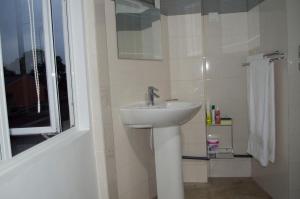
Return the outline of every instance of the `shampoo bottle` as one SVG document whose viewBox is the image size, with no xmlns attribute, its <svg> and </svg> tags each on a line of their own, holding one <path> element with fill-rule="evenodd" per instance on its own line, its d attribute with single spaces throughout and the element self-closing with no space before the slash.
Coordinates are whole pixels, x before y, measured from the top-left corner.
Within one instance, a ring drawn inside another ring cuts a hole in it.
<svg viewBox="0 0 300 199">
<path fill-rule="evenodd" d="M 212 124 L 215 125 L 215 105 L 212 105 L 211 110 L 211 112 Z"/>
<path fill-rule="evenodd" d="M 206 107 L 206 121 L 207 125 L 211 125 L 212 123 L 212 118 L 211 113 L 210 106 L 209 102 L 207 102 Z"/>
<path fill-rule="evenodd" d="M 221 124 L 221 113 L 219 107 L 218 109 L 218 105 L 216 108 L 215 115 L 215 123 L 219 125 Z"/>
</svg>

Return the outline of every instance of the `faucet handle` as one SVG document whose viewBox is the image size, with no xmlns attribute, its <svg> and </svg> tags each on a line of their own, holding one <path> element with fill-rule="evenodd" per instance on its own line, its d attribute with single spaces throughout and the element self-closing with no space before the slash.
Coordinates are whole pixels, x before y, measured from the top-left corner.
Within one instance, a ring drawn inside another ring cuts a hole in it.
<svg viewBox="0 0 300 199">
<path fill-rule="evenodd" d="M 161 97 L 159 95 L 154 92 L 159 90 L 158 89 L 152 86 L 149 86 L 148 89 L 148 94 L 147 92 L 148 100 L 148 104 L 153 106 L 154 104 L 154 100 L 155 96 L 157 98 Z"/>
<path fill-rule="evenodd" d="M 157 98 L 160 98 L 160 96 L 154 92 L 153 91 L 153 95 Z"/>
<path fill-rule="evenodd" d="M 154 91 L 159 91 L 159 89 L 158 89 L 153 86 L 149 86 L 148 89 L 148 90 L 153 92 Z"/>
</svg>

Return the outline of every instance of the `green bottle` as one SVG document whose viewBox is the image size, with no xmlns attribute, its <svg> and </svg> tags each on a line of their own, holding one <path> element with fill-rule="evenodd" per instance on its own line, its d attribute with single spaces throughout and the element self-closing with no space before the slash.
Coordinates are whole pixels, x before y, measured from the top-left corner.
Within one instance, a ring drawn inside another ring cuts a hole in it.
<svg viewBox="0 0 300 199">
<path fill-rule="evenodd" d="M 212 125 L 212 120 L 210 107 L 209 103 L 207 103 L 206 110 L 206 122 L 208 126 Z"/>
</svg>

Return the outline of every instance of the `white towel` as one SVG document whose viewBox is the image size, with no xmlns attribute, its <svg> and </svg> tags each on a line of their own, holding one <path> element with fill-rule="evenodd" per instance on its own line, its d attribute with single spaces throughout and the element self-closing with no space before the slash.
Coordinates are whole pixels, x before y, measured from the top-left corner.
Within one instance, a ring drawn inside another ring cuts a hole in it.
<svg viewBox="0 0 300 199">
<path fill-rule="evenodd" d="M 251 65 L 247 69 L 248 102 L 249 112 L 250 128 L 250 132 L 248 144 L 248 153 L 250 154 L 261 163 L 261 165 L 265 167 L 268 165 L 269 161 L 274 162 L 275 160 L 275 111 L 274 68 L 274 63 L 269 60 L 268 58 L 264 58 L 262 54 L 248 57 L 248 61 Z"/>
</svg>

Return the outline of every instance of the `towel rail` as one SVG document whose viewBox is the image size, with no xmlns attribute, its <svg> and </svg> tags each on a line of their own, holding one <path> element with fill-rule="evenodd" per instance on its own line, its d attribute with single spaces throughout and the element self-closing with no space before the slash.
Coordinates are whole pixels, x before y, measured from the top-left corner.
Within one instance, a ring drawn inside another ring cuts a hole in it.
<svg viewBox="0 0 300 199">
<path fill-rule="evenodd" d="M 285 59 L 285 54 L 277 50 L 276 51 L 269 53 L 263 55 L 263 57 L 268 58 L 270 58 L 270 62 L 272 62 Z M 250 64 L 248 61 L 247 63 L 243 63 L 242 65 L 243 67 L 250 66 Z"/>
</svg>

